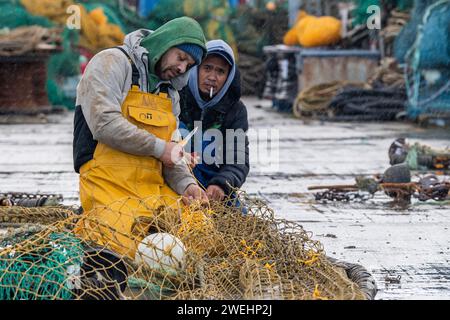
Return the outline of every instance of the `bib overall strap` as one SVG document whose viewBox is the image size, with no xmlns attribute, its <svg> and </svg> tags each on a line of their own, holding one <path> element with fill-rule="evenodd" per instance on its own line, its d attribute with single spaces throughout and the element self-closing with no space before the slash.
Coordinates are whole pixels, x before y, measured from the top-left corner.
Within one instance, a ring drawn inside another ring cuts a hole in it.
<svg viewBox="0 0 450 320">
<path fill-rule="evenodd" d="M 123 48 L 119 47 L 113 47 L 118 49 L 124 53 L 130 62 L 132 67 L 132 85 L 130 86 L 136 86 L 140 87 L 139 81 L 140 77 L 139 71 L 138 70 L 135 64 L 132 60 L 128 54 Z"/>
</svg>

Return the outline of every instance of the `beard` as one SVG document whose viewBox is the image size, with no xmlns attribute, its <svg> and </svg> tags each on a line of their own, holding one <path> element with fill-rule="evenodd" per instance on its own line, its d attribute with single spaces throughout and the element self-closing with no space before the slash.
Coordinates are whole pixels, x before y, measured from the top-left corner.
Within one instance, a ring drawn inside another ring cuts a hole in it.
<svg viewBox="0 0 450 320">
<path fill-rule="evenodd" d="M 170 80 L 178 76 L 178 72 L 175 71 L 173 67 L 170 66 L 163 69 L 162 70 L 161 61 L 160 61 L 156 64 L 155 68 L 155 72 L 158 77 L 162 80 Z"/>
<path fill-rule="evenodd" d="M 170 80 L 179 76 L 179 73 L 175 68 L 171 67 L 166 67 L 161 73 L 161 79 L 164 80 Z"/>
</svg>

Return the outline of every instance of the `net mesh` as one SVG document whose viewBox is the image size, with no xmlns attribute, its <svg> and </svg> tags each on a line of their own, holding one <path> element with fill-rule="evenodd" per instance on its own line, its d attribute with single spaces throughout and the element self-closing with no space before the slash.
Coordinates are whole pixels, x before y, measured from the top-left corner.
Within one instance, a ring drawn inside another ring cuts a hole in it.
<svg viewBox="0 0 450 320">
<path fill-rule="evenodd" d="M 450 72 L 448 69 L 448 62 L 450 58 L 449 34 L 450 28 L 447 22 L 450 18 L 450 0 L 441 0 L 429 5 L 424 11 L 422 19 L 417 27 L 417 36 L 412 46 L 410 47 L 405 56 L 406 67 L 405 72 L 406 86 L 409 100 L 408 115 L 414 119 L 425 120 L 428 118 L 444 118 L 448 119 L 450 116 Z M 435 41 L 435 39 L 444 39 L 444 41 Z"/>
<path fill-rule="evenodd" d="M 86 212 L 80 215 L 73 208 L 51 207 L 36 208 L 0 207 L 0 223 L 8 228 L 0 232 L 0 299 L 283 299 L 364 299 L 365 295 L 357 284 L 350 280 L 344 270 L 331 262 L 325 255 L 321 243 L 311 239 L 312 235 L 304 230 L 299 223 L 275 218 L 272 210 L 263 202 L 241 193 L 233 200 L 211 203 L 207 206 L 198 204 L 159 207 L 149 206 L 155 199 L 123 199 L 103 208 L 96 208 L 96 215 Z M 123 218 L 134 220 L 131 232 L 122 232 Z M 106 221 L 101 218 L 104 214 L 118 218 Z M 145 209 L 152 213 L 147 216 L 139 216 Z"/>
</svg>

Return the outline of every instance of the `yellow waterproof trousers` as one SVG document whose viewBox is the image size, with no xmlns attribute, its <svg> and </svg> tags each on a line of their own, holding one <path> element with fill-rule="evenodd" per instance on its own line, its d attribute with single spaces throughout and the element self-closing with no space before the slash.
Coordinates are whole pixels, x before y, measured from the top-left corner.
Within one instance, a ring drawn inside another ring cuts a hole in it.
<svg viewBox="0 0 450 320">
<path fill-rule="evenodd" d="M 162 164 L 157 158 L 146 156 L 137 156 L 119 151 L 99 142 L 96 148 L 92 159 L 80 168 L 80 198 L 84 213 L 75 229 L 76 234 L 85 239 L 106 246 L 115 251 L 133 258 L 139 241 L 144 237 L 151 224 L 151 219 L 160 206 L 171 206 L 178 212 L 180 196 L 164 183 L 162 172 Z M 176 129 L 176 119 L 172 111 L 172 101 L 164 92 L 158 95 L 142 92 L 134 85 L 129 92 L 122 106 L 122 114 L 131 123 L 163 140 L 170 141 L 173 133 Z"/>
</svg>

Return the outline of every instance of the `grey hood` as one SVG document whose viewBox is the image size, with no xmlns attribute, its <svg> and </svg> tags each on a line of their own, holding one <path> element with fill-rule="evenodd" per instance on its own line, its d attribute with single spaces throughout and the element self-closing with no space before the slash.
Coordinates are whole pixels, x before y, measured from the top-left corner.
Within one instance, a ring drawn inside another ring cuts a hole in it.
<svg viewBox="0 0 450 320">
<path fill-rule="evenodd" d="M 236 67 L 234 54 L 232 49 L 225 41 L 221 40 L 214 40 L 207 42 L 207 55 L 211 52 L 223 52 L 227 54 L 232 60 L 232 66 L 229 73 L 228 77 L 224 85 L 220 91 L 209 101 L 203 100 L 200 94 L 198 86 L 198 68 L 196 65 L 191 71 L 189 77 L 189 89 L 194 97 L 199 107 L 203 109 L 216 105 L 226 94 L 233 81 L 236 71 Z"/>
</svg>

